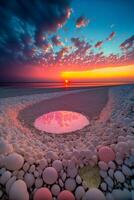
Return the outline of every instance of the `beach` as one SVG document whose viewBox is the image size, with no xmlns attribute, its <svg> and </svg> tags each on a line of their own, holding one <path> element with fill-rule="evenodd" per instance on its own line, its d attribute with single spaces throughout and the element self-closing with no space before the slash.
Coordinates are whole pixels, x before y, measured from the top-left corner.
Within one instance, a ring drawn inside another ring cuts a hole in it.
<svg viewBox="0 0 134 200">
<path fill-rule="evenodd" d="M 133 182 L 134 168 L 134 85 L 124 85 L 114 87 L 104 87 L 86 88 L 82 89 L 78 88 L 66 90 L 62 89 L 44 90 L 36 89 L 15 91 L 8 89 L 1 89 L 0 100 L 0 190 L 1 199 L 6 200 L 10 194 L 10 189 L 13 183 L 22 180 L 26 183 L 25 193 L 25 199 L 32 199 L 36 191 L 44 185 L 49 188 L 54 200 L 58 199 L 58 195 L 65 189 L 73 195 L 69 200 L 88 200 L 88 190 L 95 187 L 95 193 L 98 193 L 98 200 L 131 200 L 134 196 L 134 186 Z M 56 134 L 38 130 L 34 125 L 34 121 L 44 114 L 57 111 L 69 111 L 79 113 L 86 117 L 89 122 L 89 124 L 81 129 L 64 134 Z M 91 175 L 95 170 L 95 176 Z M 90 168 L 86 171 L 86 167 Z"/>
</svg>

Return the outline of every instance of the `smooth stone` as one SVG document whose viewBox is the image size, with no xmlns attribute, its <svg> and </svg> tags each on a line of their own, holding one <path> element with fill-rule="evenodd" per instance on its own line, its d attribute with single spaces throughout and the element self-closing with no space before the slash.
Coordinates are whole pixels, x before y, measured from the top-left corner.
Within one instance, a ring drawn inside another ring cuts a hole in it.
<svg viewBox="0 0 134 200">
<path fill-rule="evenodd" d="M 5 171 L 0 178 L 0 183 L 3 185 L 5 185 L 7 182 L 11 177 L 11 172 L 7 171 Z"/>
<path fill-rule="evenodd" d="M 44 169 L 43 174 L 43 179 L 45 183 L 50 184 L 50 185 L 55 183 L 57 181 L 58 175 L 58 174 L 55 168 L 51 167 L 48 167 Z"/>
<path fill-rule="evenodd" d="M 101 170 L 100 169 L 99 173 L 102 178 L 106 178 L 108 175 L 107 176 L 107 171 Z"/>
<path fill-rule="evenodd" d="M 16 176 L 11 177 L 7 182 L 6 185 L 6 193 L 8 194 L 10 189 L 12 185 L 16 180 Z"/>
<path fill-rule="evenodd" d="M 46 159 L 44 157 L 41 161 L 40 159 L 39 165 L 42 170 L 46 168 L 48 165 L 48 163 Z"/>
<path fill-rule="evenodd" d="M 72 178 L 75 178 L 78 173 L 78 171 L 76 167 L 70 168 L 68 166 L 67 171 L 67 175 Z"/>
<path fill-rule="evenodd" d="M 9 155 L 5 157 L 4 162 L 5 167 L 10 170 L 12 171 L 19 170 L 21 168 L 22 168 L 24 161 L 24 159 L 20 154 L 16 153 L 11 153 L 13 154 L 9 154 Z"/>
<path fill-rule="evenodd" d="M 35 181 L 35 187 L 38 188 L 42 187 L 43 183 L 43 182 L 42 178 L 38 177 L 37 177 Z"/>
<path fill-rule="evenodd" d="M 125 165 L 122 165 L 122 171 L 124 175 L 130 177 L 128 176 L 132 176 L 132 172 L 130 168 Z"/>
<path fill-rule="evenodd" d="M 27 172 L 30 166 L 28 162 L 26 162 L 25 164 L 24 162 L 23 169 L 26 173 Z"/>
<path fill-rule="evenodd" d="M 62 169 L 63 168 L 62 163 L 60 160 L 55 160 L 54 162 L 53 160 L 52 167 L 53 167 L 58 171 L 56 172 L 60 172 Z"/>
<path fill-rule="evenodd" d="M 102 182 L 100 186 L 103 191 L 106 191 L 107 189 L 107 184 L 104 182 Z"/>
<path fill-rule="evenodd" d="M 114 184 L 112 179 L 108 176 L 103 180 L 107 183 L 107 185 L 112 188 L 113 188 Z"/>
<path fill-rule="evenodd" d="M 31 165 L 29 171 L 31 173 L 33 173 L 34 172 L 36 168 L 35 169 L 35 165 Z"/>
<path fill-rule="evenodd" d="M 106 200 L 105 196 L 104 195 L 100 190 L 96 188 L 91 188 L 93 189 L 89 189 L 85 194 L 82 200 L 91 200 L 89 199 L 94 200 Z"/>
<path fill-rule="evenodd" d="M 75 200 L 75 198 L 73 194 L 74 193 L 72 193 L 69 191 L 65 190 L 61 192 L 60 193 L 58 196 L 58 200 Z"/>
<path fill-rule="evenodd" d="M 44 187 L 43 187 L 39 189 L 35 192 L 34 197 L 33 199 L 36 200 L 52 200 L 52 195 L 49 189 Z"/>
<path fill-rule="evenodd" d="M 29 194 L 28 194 L 26 185 L 24 181 L 22 180 L 18 180 L 14 182 L 9 191 L 9 200 L 29 200 Z"/>
<path fill-rule="evenodd" d="M 35 178 L 34 178 L 33 174 L 29 173 L 26 173 L 24 176 L 24 180 L 28 188 L 32 187 L 35 182 Z"/>
<path fill-rule="evenodd" d="M 85 191 L 83 187 L 82 186 L 78 186 L 75 191 L 75 196 L 77 200 L 82 200 L 83 196 L 85 195 Z"/>
<path fill-rule="evenodd" d="M 65 181 L 67 176 L 65 172 L 61 175 L 62 180 Z"/>
<path fill-rule="evenodd" d="M 115 154 L 113 150 L 109 147 L 108 146 L 104 146 L 100 148 L 98 152 L 99 157 L 100 161 L 103 161 L 107 163 L 111 161 L 115 160 Z"/>
<path fill-rule="evenodd" d="M 108 172 L 108 174 L 112 179 L 114 175 L 114 170 L 113 169 L 109 169 Z"/>
<path fill-rule="evenodd" d="M 116 178 L 117 182 L 124 183 L 125 181 L 125 176 L 124 175 L 121 171 L 117 170 L 119 171 L 115 171 L 114 176 Z"/>
<path fill-rule="evenodd" d="M 76 182 L 77 184 L 81 184 L 82 182 L 82 180 L 80 176 L 78 174 L 76 177 Z"/>
<path fill-rule="evenodd" d="M 51 187 L 51 191 L 54 196 L 58 196 L 59 192 L 60 194 L 60 189 L 59 185 L 55 184 Z"/>
<path fill-rule="evenodd" d="M 99 160 L 98 165 L 101 170 L 103 170 L 107 171 L 108 170 L 108 166 L 106 162 L 102 161 L 100 161 Z"/>
<path fill-rule="evenodd" d="M 116 169 L 116 166 L 114 162 L 112 161 L 111 160 L 108 164 L 108 167 L 114 170 Z"/>
<path fill-rule="evenodd" d="M 65 189 L 70 191 L 74 191 L 76 187 L 76 183 L 75 179 L 71 178 L 67 178 L 69 179 L 66 179 L 65 184 Z"/>
<path fill-rule="evenodd" d="M 131 192 L 130 194 L 129 190 L 125 189 L 124 190 L 118 189 L 114 189 L 112 192 L 112 194 L 114 198 L 114 200 L 131 200 Z"/>
<path fill-rule="evenodd" d="M 12 152 L 13 152 L 13 146 L 6 141 L 7 140 L 1 139 L 0 142 L 0 154 L 8 154 Z"/>
</svg>

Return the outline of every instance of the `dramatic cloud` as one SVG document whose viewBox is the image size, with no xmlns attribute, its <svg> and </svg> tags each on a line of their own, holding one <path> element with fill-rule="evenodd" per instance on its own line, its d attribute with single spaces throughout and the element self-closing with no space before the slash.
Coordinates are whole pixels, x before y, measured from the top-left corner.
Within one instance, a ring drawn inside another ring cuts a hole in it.
<svg viewBox="0 0 134 200">
<path fill-rule="evenodd" d="M 99 41 L 95 44 L 95 48 L 99 48 L 103 45 L 103 41 Z"/>
<path fill-rule="evenodd" d="M 56 35 L 57 36 L 53 36 L 52 39 L 52 43 L 56 46 L 63 46 L 64 45 L 63 42 L 60 41 L 60 36 Z"/>
<path fill-rule="evenodd" d="M 79 28 L 87 26 L 89 22 L 89 20 L 83 16 L 79 17 L 76 21 L 76 27 Z"/>
<path fill-rule="evenodd" d="M 115 37 L 116 33 L 114 32 L 112 32 L 107 39 L 107 40 L 111 40 Z"/>
<path fill-rule="evenodd" d="M 14 62 L 23 62 L 30 61 L 29 55 L 34 56 L 34 60 L 31 60 L 31 62 L 35 60 L 37 61 L 43 53 L 48 51 L 53 47 L 50 43 L 46 41 L 46 35 L 55 32 L 57 29 L 62 27 L 70 16 L 71 12 L 70 5 L 71 0 L 63 0 L 65 1 L 57 0 L 37 0 L 39 1 L 31 0 L 26 1 L 22 0 L 1 0 L 0 3 L 0 65 L 8 65 Z"/>
<path fill-rule="evenodd" d="M 134 48 L 134 35 L 131 36 L 131 37 L 127 39 L 122 43 L 121 42 L 120 48 L 124 50 L 127 50 L 131 48 Z"/>
</svg>

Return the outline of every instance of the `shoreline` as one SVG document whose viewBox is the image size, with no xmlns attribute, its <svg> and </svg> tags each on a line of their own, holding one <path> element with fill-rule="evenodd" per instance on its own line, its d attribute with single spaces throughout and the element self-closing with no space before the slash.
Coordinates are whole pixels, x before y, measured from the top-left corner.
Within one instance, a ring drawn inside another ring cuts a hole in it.
<svg viewBox="0 0 134 200">
<path fill-rule="evenodd" d="M 88 89 L 90 90 L 100 88 L 114 87 L 125 86 L 130 86 L 134 85 L 134 84 L 123 84 L 119 85 L 106 85 L 94 86 L 72 87 L 53 88 L 27 88 L 19 87 L 21 88 L 14 87 L 10 87 L 6 86 L 2 87 L 0 85 L 0 98 L 4 98 L 20 96 L 39 94 L 49 93 L 58 92 L 66 92 L 78 90 L 88 90 Z"/>
</svg>

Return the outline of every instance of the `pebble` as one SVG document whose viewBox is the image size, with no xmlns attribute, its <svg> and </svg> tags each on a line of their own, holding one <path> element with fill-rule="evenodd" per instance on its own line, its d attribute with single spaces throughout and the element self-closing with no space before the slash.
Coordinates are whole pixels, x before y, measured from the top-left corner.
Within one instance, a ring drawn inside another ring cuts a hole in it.
<svg viewBox="0 0 134 200">
<path fill-rule="evenodd" d="M 106 162 L 102 161 L 100 161 L 98 162 L 98 166 L 99 166 L 101 170 L 103 170 L 107 171 L 108 170 L 108 166 Z"/>
<path fill-rule="evenodd" d="M 103 191 L 106 191 L 107 189 L 107 184 L 104 182 L 102 182 L 100 186 Z"/>
<path fill-rule="evenodd" d="M 11 172 L 7 171 L 5 171 L 0 178 L 0 183 L 3 185 L 5 185 L 7 182 L 11 177 Z"/>
<path fill-rule="evenodd" d="M 117 181 L 117 182 L 124 183 L 125 181 L 125 177 L 121 171 L 115 171 L 114 176 Z"/>
<path fill-rule="evenodd" d="M 37 200 L 52 200 L 52 195 L 49 189 L 45 187 L 43 187 L 39 189 L 38 188 L 34 195 L 34 198 L 32 199 Z"/>
<path fill-rule="evenodd" d="M 35 178 L 34 178 L 33 174 L 29 173 L 26 173 L 24 176 L 24 180 L 28 188 L 32 187 L 35 182 Z"/>
<path fill-rule="evenodd" d="M 31 173 L 33 173 L 35 170 L 35 165 L 31 165 L 29 171 Z"/>
<path fill-rule="evenodd" d="M 6 193 L 8 194 L 10 189 L 12 185 L 16 180 L 16 176 L 11 177 L 7 182 L 6 185 Z"/>
<path fill-rule="evenodd" d="M 114 162 L 112 161 L 111 160 L 108 164 L 108 167 L 114 170 L 116 169 L 116 166 Z"/>
<path fill-rule="evenodd" d="M 26 172 L 27 172 L 30 166 L 28 162 L 25 162 L 23 166 L 23 170 Z"/>
<path fill-rule="evenodd" d="M 67 175 L 72 178 L 75 178 L 78 172 L 77 168 L 75 167 L 72 168 L 68 167 L 67 170 Z"/>
<path fill-rule="evenodd" d="M 46 168 L 48 165 L 47 160 L 44 158 L 40 160 L 39 165 L 42 170 Z"/>
<path fill-rule="evenodd" d="M 110 188 L 113 188 L 114 184 L 112 179 L 108 176 L 104 179 L 104 180 Z"/>
<path fill-rule="evenodd" d="M 54 162 L 53 160 L 52 167 L 53 167 L 58 171 L 56 172 L 60 172 L 62 169 L 63 168 L 62 163 L 60 160 L 55 160 Z"/>
<path fill-rule="evenodd" d="M 106 200 L 105 196 L 104 195 L 99 189 L 95 188 L 92 188 L 88 190 L 85 194 L 82 200 L 91 200 L 89 199 L 94 200 Z"/>
<path fill-rule="evenodd" d="M 54 196 L 58 196 L 59 192 L 60 194 L 60 189 L 59 185 L 55 184 L 51 187 L 51 191 Z"/>
<path fill-rule="evenodd" d="M 122 165 L 122 171 L 124 175 L 129 177 L 132 176 L 132 172 L 130 168 L 125 165 Z"/>
<path fill-rule="evenodd" d="M 9 193 L 9 200 L 29 200 L 29 194 L 28 194 L 26 185 L 24 181 L 22 180 L 18 180 L 14 182 L 10 188 Z"/>
<path fill-rule="evenodd" d="M 100 169 L 99 173 L 102 178 L 106 178 L 107 176 L 107 171 L 101 170 Z"/>
<path fill-rule="evenodd" d="M 13 146 L 6 141 L 7 140 L 1 139 L 0 142 L 0 154 L 4 154 L 2 155 L 7 154 L 8 154 L 12 152 L 13 152 Z"/>
<path fill-rule="evenodd" d="M 38 177 L 37 177 L 35 181 L 35 187 L 38 188 L 42 187 L 43 183 L 43 182 L 42 178 Z"/>
<path fill-rule="evenodd" d="M 71 178 L 67 178 L 69 179 L 66 179 L 65 184 L 65 189 L 70 191 L 74 191 L 76 187 L 76 184 L 75 179 Z"/>
<path fill-rule="evenodd" d="M 60 193 L 58 196 L 58 200 L 75 200 L 75 198 L 73 194 L 74 193 L 72 193 L 69 191 L 65 190 L 61 192 Z"/>
<path fill-rule="evenodd" d="M 114 175 L 114 170 L 113 169 L 109 169 L 108 172 L 108 174 L 112 179 Z"/>
<path fill-rule="evenodd" d="M 81 184 L 82 182 L 82 180 L 80 176 L 78 174 L 76 177 L 76 182 L 77 184 Z"/>
<path fill-rule="evenodd" d="M 19 170 L 21 168 L 22 168 L 24 162 L 24 158 L 20 155 L 17 153 L 11 153 L 13 154 L 9 154 L 9 155 L 5 157 L 4 162 L 5 167 L 10 170 L 12 171 Z"/>
<path fill-rule="evenodd" d="M 85 195 L 85 191 L 83 187 L 82 186 L 78 186 L 75 191 L 75 196 L 77 200 L 82 200 L 83 196 Z"/>
<path fill-rule="evenodd" d="M 50 184 L 50 185 L 55 183 L 57 181 L 58 175 L 58 174 L 55 168 L 51 167 L 48 167 L 44 169 L 43 174 L 43 179 L 45 183 Z"/>
<path fill-rule="evenodd" d="M 67 175 L 64 171 L 61 176 L 62 180 L 65 181 L 67 176 Z"/>
<path fill-rule="evenodd" d="M 107 163 L 114 160 L 115 158 L 115 154 L 113 150 L 109 147 L 108 146 L 104 146 L 100 148 L 98 153 L 100 161 L 103 161 Z"/>
</svg>

